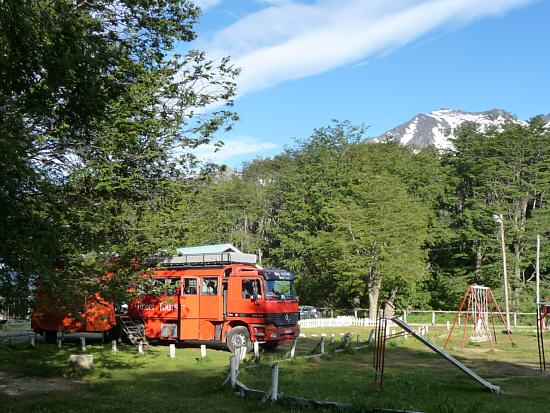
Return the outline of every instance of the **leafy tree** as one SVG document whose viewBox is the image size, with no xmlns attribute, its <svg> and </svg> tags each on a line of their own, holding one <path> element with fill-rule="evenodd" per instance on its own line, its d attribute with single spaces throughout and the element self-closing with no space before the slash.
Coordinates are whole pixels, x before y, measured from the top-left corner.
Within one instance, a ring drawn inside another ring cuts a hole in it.
<svg viewBox="0 0 550 413">
<path fill-rule="evenodd" d="M 141 260 L 156 247 L 146 242 L 140 223 L 146 211 L 156 206 L 173 179 L 179 179 L 187 164 L 186 148 L 210 141 L 217 130 L 228 126 L 237 117 L 226 108 L 208 114 L 202 109 L 216 102 L 231 103 L 237 72 L 226 58 L 216 64 L 199 51 L 192 50 L 181 56 L 174 54 L 174 45 L 194 39 L 193 27 L 200 10 L 188 1 L 123 0 L 116 2 L 55 0 L 26 0 L 0 3 L 0 196 L 1 218 L 0 259 L 1 285 L 5 290 L 16 284 L 29 285 L 38 277 L 44 288 L 56 287 L 62 278 L 83 292 L 97 288 L 97 277 L 104 268 L 96 265 L 116 252 L 121 274 L 131 268 L 131 257 Z"/>
<path fill-rule="evenodd" d="M 473 255 L 475 274 L 471 281 L 500 285 L 499 266 L 500 255 L 497 238 L 498 227 L 493 220 L 493 214 L 503 214 L 507 231 L 506 242 L 512 268 L 511 284 L 516 293 L 516 306 L 520 305 L 519 293 L 533 272 L 533 256 L 528 254 L 534 244 L 535 228 L 543 233 L 548 224 L 548 216 L 544 211 L 546 207 L 545 196 L 550 188 L 549 159 L 550 151 L 548 130 L 540 119 L 534 119 L 526 126 L 516 123 L 510 123 L 500 128 L 494 128 L 484 131 L 475 125 L 467 125 L 459 130 L 455 142 L 456 152 L 450 155 L 449 163 L 454 168 L 456 179 L 456 196 L 454 204 L 457 231 L 465 248 L 464 253 Z"/>
</svg>

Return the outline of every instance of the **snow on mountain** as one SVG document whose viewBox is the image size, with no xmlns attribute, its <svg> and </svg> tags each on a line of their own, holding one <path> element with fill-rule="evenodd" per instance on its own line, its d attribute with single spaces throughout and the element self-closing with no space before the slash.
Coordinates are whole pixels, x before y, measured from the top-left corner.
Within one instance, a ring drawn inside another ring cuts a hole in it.
<svg viewBox="0 0 550 413">
<path fill-rule="evenodd" d="M 422 148 L 429 146 L 434 146 L 439 149 L 448 149 L 452 148 L 452 133 L 457 127 L 466 122 L 474 122 L 481 125 L 482 129 L 492 126 L 497 126 L 509 122 L 513 122 L 526 123 L 518 120 L 512 115 L 504 110 L 496 109 L 483 112 L 467 112 L 459 110 L 449 109 L 439 109 L 426 114 L 418 114 L 410 120 L 372 139 L 376 142 L 388 138 L 399 142 L 404 145 Z"/>
</svg>

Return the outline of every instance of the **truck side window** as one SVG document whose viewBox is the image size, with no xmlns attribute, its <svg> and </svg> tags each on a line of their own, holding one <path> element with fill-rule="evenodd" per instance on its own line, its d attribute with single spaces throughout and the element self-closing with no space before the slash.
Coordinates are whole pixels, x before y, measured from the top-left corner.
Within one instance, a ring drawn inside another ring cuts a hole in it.
<svg viewBox="0 0 550 413">
<path fill-rule="evenodd" d="M 216 277 L 204 277 L 206 278 L 202 278 L 202 282 L 201 295 L 217 295 L 218 291 L 218 278 Z"/>
<path fill-rule="evenodd" d="M 166 293 L 168 295 L 179 295 L 180 293 L 181 280 L 180 277 L 171 277 L 165 279 L 165 283 Z"/>
<path fill-rule="evenodd" d="M 259 280 L 250 279 L 246 279 L 242 281 L 242 298 L 246 299 L 250 299 L 253 295 L 255 290 L 257 295 L 261 295 L 260 283 Z"/>
<path fill-rule="evenodd" d="M 184 294 L 187 295 L 197 295 L 197 279 L 195 278 L 184 278 Z"/>
</svg>

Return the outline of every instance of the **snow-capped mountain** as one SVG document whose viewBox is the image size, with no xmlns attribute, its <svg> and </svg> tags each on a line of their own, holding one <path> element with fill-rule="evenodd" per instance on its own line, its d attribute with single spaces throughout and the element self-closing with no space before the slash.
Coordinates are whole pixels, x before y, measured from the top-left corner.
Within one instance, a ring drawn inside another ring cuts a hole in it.
<svg viewBox="0 0 550 413">
<path fill-rule="evenodd" d="M 400 142 L 402 145 L 413 146 L 417 148 L 423 148 L 431 145 L 441 149 L 447 149 L 452 148 L 452 131 L 463 123 L 468 122 L 474 122 L 481 125 L 482 128 L 493 126 L 501 125 L 508 122 L 514 122 L 525 123 L 519 120 L 505 110 L 495 109 L 483 112 L 467 112 L 459 110 L 449 109 L 439 109 L 426 114 L 418 114 L 410 120 L 374 138 L 374 141 L 380 141 L 388 138 Z"/>
</svg>

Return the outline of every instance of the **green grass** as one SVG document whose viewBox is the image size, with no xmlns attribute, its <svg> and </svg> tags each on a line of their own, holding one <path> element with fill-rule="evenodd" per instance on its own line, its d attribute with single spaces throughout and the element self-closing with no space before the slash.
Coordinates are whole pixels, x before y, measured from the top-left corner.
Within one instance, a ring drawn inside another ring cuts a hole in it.
<svg viewBox="0 0 550 413">
<path fill-rule="evenodd" d="M 299 411 L 298 407 L 268 403 L 260 406 L 258 401 L 241 399 L 220 386 L 227 371 L 229 352 L 209 349 L 207 360 L 199 360 L 199 348 L 177 349 L 177 359 L 169 359 L 167 346 L 152 347 L 141 356 L 131 347 L 122 346 L 118 353 L 110 353 L 110 346 L 88 346 L 88 353 L 94 355 L 94 370 L 80 377 L 69 371 L 67 361 L 70 354 L 78 353 L 75 345 L 66 345 L 61 349 L 45 344 L 32 349 L 27 343 L 11 347 L 0 345 L 0 398 L 3 412 L 77 412 L 102 410 L 107 412 L 198 411 L 227 412 L 263 410 L 268 412 Z M 429 412 L 485 412 L 548 411 L 550 379 L 539 376 L 535 334 L 522 333 L 514 335 L 515 346 L 505 342 L 505 336 L 499 334 L 500 343 L 496 351 L 491 351 L 487 344 L 467 345 L 464 353 L 459 352 L 461 335 L 456 334 L 451 344 L 451 352 L 494 384 L 502 386 L 501 395 L 488 394 L 476 383 L 413 339 L 395 339 L 388 342 L 384 391 L 380 393 L 375 390 L 371 351 L 358 350 L 351 354 L 344 353 L 332 354 L 322 358 L 287 362 L 280 365 L 279 389 L 284 394 L 314 399 L 353 402 L 359 411 L 374 407 L 417 410 Z M 1 386 L 14 381 L 18 377 L 47 382 L 54 379 L 71 386 L 48 392 L 23 392 L 9 396 L 1 393 Z M 251 387 L 266 391 L 270 386 L 270 361 L 280 358 L 288 347 L 266 357 L 265 363 L 241 371 L 240 380 Z M 336 347 L 341 339 L 340 332 L 351 331 L 359 334 L 362 341 L 368 338 L 369 328 L 303 329 L 307 335 L 327 333 L 327 351 L 333 347 L 328 344 L 331 332 L 336 334 Z M 309 354 L 321 338 L 300 338 L 299 355 Z M 429 337 L 441 346 L 446 338 L 445 329 L 430 329 Z"/>
</svg>

